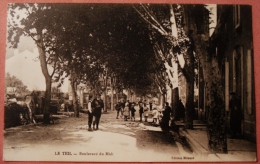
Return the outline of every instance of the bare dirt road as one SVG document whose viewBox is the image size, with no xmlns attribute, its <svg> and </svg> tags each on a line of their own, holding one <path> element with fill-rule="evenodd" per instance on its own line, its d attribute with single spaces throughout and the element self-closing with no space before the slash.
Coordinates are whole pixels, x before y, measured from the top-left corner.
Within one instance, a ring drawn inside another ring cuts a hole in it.
<svg viewBox="0 0 260 164">
<path fill-rule="evenodd" d="M 80 118 L 66 117 L 56 120 L 54 124 L 44 125 L 40 123 L 33 125 L 33 124 L 5 129 L 4 140 L 4 149 L 3 156 L 5 161 L 78 161 L 93 162 L 97 161 L 104 162 L 168 162 L 183 161 L 183 156 L 192 158 L 193 156 L 191 151 L 174 140 L 174 134 L 167 132 L 162 132 L 160 128 L 151 123 L 138 122 L 138 117 L 135 122 L 131 121 L 125 121 L 122 119 L 116 119 L 116 115 L 115 111 L 109 111 L 108 113 L 102 114 L 99 130 L 91 132 L 87 131 L 87 114 L 81 113 Z"/>
</svg>

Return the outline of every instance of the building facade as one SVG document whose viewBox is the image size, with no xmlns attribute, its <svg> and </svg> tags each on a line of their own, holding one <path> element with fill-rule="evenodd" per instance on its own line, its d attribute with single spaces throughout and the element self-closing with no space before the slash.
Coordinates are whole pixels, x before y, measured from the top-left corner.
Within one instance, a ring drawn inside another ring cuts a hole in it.
<svg viewBox="0 0 260 164">
<path fill-rule="evenodd" d="M 211 44 L 217 56 L 219 62 L 220 68 L 221 73 L 223 78 L 222 83 L 225 87 L 224 91 L 225 99 L 225 109 L 228 114 L 229 112 L 229 108 L 230 92 L 235 92 L 239 98 L 241 102 L 241 107 L 243 114 L 243 118 L 241 126 L 242 131 L 242 135 L 245 139 L 256 142 L 256 114 L 255 109 L 254 78 L 253 69 L 254 65 L 253 58 L 253 49 L 252 20 L 252 10 L 251 6 L 243 5 L 218 5 L 217 8 L 217 19 L 218 21 L 216 29 L 211 39 Z M 227 127 L 229 127 L 229 116 L 227 122 Z"/>
</svg>

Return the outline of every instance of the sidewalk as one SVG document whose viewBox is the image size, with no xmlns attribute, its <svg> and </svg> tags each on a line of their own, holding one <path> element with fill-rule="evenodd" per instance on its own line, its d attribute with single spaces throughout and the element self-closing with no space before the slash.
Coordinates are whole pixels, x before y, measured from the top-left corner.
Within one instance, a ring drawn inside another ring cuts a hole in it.
<svg viewBox="0 0 260 164">
<path fill-rule="evenodd" d="M 185 137 L 187 142 L 190 146 L 196 156 L 200 157 L 200 159 L 204 159 L 207 161 L 235 161 L 252 162 L 256 161 L 257 154 L 256 153 L 256 144 L 245 140 L 243 139 L 232 139 L 228 136 L 227 138 L 228 154 L 222 154 L 216 153 L 216 154 L 209 151 L 208 146 L 208 142 L 207 131 L 206 126 L 204 126 L 198 125 L 197 127 L 195 123 L 194 129 L 188 129 L 184 130 L 181 126 L 180 129 L 180 135 Z"/>
</svg>

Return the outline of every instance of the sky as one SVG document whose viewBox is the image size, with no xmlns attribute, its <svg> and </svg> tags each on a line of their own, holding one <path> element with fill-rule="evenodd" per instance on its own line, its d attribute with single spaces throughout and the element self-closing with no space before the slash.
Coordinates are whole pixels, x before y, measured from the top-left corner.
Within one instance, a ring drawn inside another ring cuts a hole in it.
<svg viewBox="0 0 260 164">
<path fill-rule="evenodd" d="M 214 22 L 211 23 L 209 27 L 211 28 L 210 31 L 210 37 L 214 31 L 214 27 L 216 26 L 217 20 L 216 21 L 217 17 L 216 11 L 217 12 L 216 4 L 208 4 L 207 8 L 211 11 L 212 15 L 210 15 L 210 22 L 211 20 Z"/>
<path fill-rule="evenodd" d="M 20 42 L 18 48 L 20 52 L 27 50 L 33 52 L 34 48 L 36 48 L 36 46 L 34 42 L 31 38 L 23 36 L 21 36 Z M 7 48 L 11 45 L 7 43 L 6 54 L 6 59 L 7 59 L 13 56 L 14 54 L 14 49 L 9 48 Z"/>
<path fill-rule="evenodd" d="M 14 50 L 14 55 L 6 60 L 5 70 L 6 74 L 8 72 L 13 76 L 15 76 L 23 82 L 27 87 L 27 89 L 31 90 L 45 90 L 45 81 L 43 75 L 42 75 L 40 66 L 39 61 L 37 58 L 37 54 L 27 50 L 19 52 L 18 48 L 17 50 Z"/>
<path fill-rule="evenodd" d="M 37 47 L 33 39 L 29 37 L 24 36 L 20 36 L 20 41 L 18 45 L 18 48 L 16 49 L 9 48 L 11 44 L 7 43 L 6 46 L 6 54 L 5 73 L 9 72 L 11 76 L 15 76 L 23 82 L 27 87 L 30 91 L 37 90 L 41 90 L 45 91 L 46 89 L 45 79 L 43 74 L 41 70 L 40 62 L 38 58 L 39 53 L 38 52 Z M 15 16 L 17 18 L 16 23 L 17 23 L 23 18 L 27 16 L 23 10 L 17 10 L 16 12 L 19 17 Z M 68 82 L 66 79 L 63 85 L 62 85 L 60 89 L 64 92 L 68 92 Z M 7 16 L 7 20 L 11 20 L 10 15 L 9 13 Z M 55 84 L 52 85 L 55 86 Z"/>
<path fill-rule="evenodd" d="M 35 43 L 31 42 L 26 42 L 30 39 L 26 38 L 28 39 L 21 40 L 21 44 L 19 45 L 18 49 L 9 49 L 6 60 L 5 67 L 5 73 L 9 72 L 12 76 L 15 76 L 23 82 L 27 87 L 30 91 L 37 90 L 41 90 L 45 91 L 46 87 L 45 83 L 45 79 L 41 70 L 40 62 L 38 58 L 38 50 L 36 46 L 34 46 L 30 45 Z M 65 81 L 63 85 L 60 87 L 61 91 L 66 92 L 68 91 L 68 81 Z"/>
</svg>

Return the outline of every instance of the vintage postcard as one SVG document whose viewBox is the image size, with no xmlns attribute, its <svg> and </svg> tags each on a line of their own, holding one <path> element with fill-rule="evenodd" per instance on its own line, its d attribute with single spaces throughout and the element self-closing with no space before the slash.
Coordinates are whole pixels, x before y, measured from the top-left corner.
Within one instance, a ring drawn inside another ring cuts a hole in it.
<svg viewBox="0 0 260 164">
<path fill-rule="evenodd" d="M 6 7 L 6 30 L 4 66 L 3 119 L 3 162 L 110 162 L 189 162 L 257 162 L 257 135 L 256 126 L 257 114 L 255 65 L 256 51 L 253 38 L 257 35 L 253 32 L 253 7 L 251 3 L 246 4 L 172 3 L 174 2 L 156 3 L 43 3 L 7 2 Z"/>
</svg>

